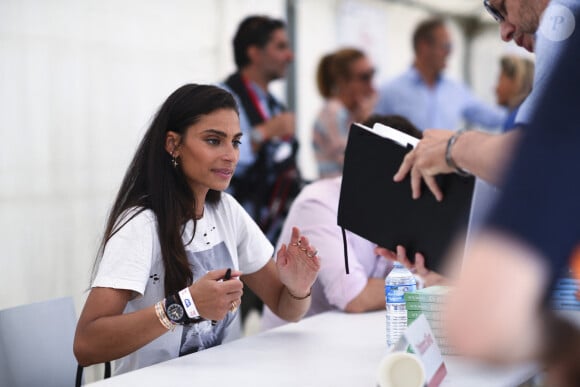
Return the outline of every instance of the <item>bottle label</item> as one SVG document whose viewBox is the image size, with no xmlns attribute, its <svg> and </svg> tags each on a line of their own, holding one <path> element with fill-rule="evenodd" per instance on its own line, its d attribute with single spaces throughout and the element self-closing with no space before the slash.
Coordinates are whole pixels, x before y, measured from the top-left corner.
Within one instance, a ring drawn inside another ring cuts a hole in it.
<svg viewBox="0 0 580 387">
<path fill-rule="evenodd" d="M 385 295 L 387 303 L 405 303 L 404 296 L 405 292 L 414 291 L 416 290 L 416 284 L 410 284 L 404 285 L 396 285 L 395 286 L 389 285 L 385 285 Z"/>
</svg>

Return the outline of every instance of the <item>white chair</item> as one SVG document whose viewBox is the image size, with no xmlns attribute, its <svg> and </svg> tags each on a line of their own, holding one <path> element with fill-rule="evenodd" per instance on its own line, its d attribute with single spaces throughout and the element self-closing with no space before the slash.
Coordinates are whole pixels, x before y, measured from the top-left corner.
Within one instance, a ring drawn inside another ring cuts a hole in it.
<svg viewBox="0 0 580 387">
<path fill-rule="evenodd" d="M 32 387 L 36 386 L 51 387 L 73 386 L 75 382 L 79 385 L 82 368 L 77 369 L 77 362 L 73 353 L 73 342 L 77 319 L 72 297 L 65 297 L 14 307 L 0 311 L 0 386 L 7 387 Z"/>
</svg>

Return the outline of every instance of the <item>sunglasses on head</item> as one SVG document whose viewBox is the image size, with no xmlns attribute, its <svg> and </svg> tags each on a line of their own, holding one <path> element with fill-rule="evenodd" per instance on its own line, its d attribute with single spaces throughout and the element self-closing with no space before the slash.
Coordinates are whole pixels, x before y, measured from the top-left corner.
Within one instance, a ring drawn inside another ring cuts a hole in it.
<svg viewBox="0 0 580 387">
<path fill-rule="evenodd" d="M 499 10 L 498 10 L 492 5 L 491 5 L 489 0 L 483 0 L 483 4 L 488 13 L 499 23 L 501 23 L 505 21 L 504 17 Z"/>
</svg>

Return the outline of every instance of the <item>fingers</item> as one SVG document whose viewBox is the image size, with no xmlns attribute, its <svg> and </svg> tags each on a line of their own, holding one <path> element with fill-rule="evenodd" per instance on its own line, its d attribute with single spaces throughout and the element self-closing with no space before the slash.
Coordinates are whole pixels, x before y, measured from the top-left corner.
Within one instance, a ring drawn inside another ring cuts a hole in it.
<svg viewBox="0 0 580 387">
<path fill-rule="evenodd" d="M 211 270 L 213 271 L 208 271 L 205 277 L 210 280 L 215 280 L 215 281 L 223 279 L 228 269 L 226 268 L 222 268 L 224 269 Z M 242 275 L 243 274 L 242 272 L 237 270 L 231 269 L 231 277 L 238 277 Z"/>
<path fill-rule="evenodd" d="M 407 257 L 406 254 L 406 250 L 402 245 L 398 245 L 397 248 L 397 260 L 404 266 L 409 269 L 413 269 L 415 267 Z"/>
<path fill-rule="evenodd" d="M 277 261 L 276 259 L 277 264 L 279 264 L 283 265 L 287 264 L 287 248 L 285 244 L 282 244 L 280 248 L 277 253 Z"/>
<path fill-rule="evenodd" d="M 402 181 L 411 169 L 414 163 L 415 155 L 415 150 L 411 150 L 405 157 L 399 168 L 399 169 L 394 176 L 393 179 L 396 183 Z"/>
<path fill-rule="evenodd" d="M 435 197 L 437 201 L 442 201 L 443 197 L 443 195 L 440 189 L 439 188 L 434 176 L 423 176 L 424 180 L 426 184 Z"/>
<path fill-rule="evenodd" d="M 414 166 L 411 170 L 410 179 L 412 193 L 412 197 L 413 199 L 417 199 L 420 197 L 421 193 L 421 185 L 422 177 L 421 173 L 419 169 L 415 167 Z"/>
<path fill-rule="evenodd" d="M 375 255 L 376 254 L 390 260 L 395 261 L 397 260 L 397 254 L 394 252 L 390 250 L 383 247 L 376 247 L 374 251 L 375 251 Z"/>
<path fill-rule="evenodd" d="M 297 244 L 300 239 L 300 232 L 298 228 L 296 227 L 292 227 L 292 230 L 290 242 L 291 245 Z"/>
<path fill-rule="evenodd" d="M 294 227 L 293 226 L 292 231 L 290 246 L 295 247 L 299 250 L 303 252 L 310 258 L 312 258 L 318 254 L 318 251 L 312 246 L 310 246 L 308 238 L 305 236 L 301 236 L 298 228 Z M 286 249 L 283 244 L 278 253 L 278 258 L 281 253 L 285 255 Z M 282 251 L 282 247 L 284 247 L 284 251 Z"/>
<path fill-rule="evenodd" d="M 415 256 L 415 268 L 418 274 L 420 275 L 424 275 L 428 274 L 429 270 L 425 267 L 425 261 L 424 256 L 420 253 L 416 253 Z"/>
</svg>

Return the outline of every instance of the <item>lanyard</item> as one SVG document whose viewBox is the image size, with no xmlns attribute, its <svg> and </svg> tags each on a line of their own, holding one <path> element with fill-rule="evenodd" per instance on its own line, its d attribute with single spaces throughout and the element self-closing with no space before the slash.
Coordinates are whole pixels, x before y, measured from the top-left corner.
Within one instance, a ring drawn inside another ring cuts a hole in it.
<svg viewBox="0 0 580 387">
<path fill-rule="evenodd" d="M 259 99 L 255 92 L 248 81 L 243 77 L 242 76 L 242 80 L 248 94 L 252 103 L 264 121 L 268 119 L 269 115 L 263 110 L 262 106 L 259 101 Z"/>
</svg>

